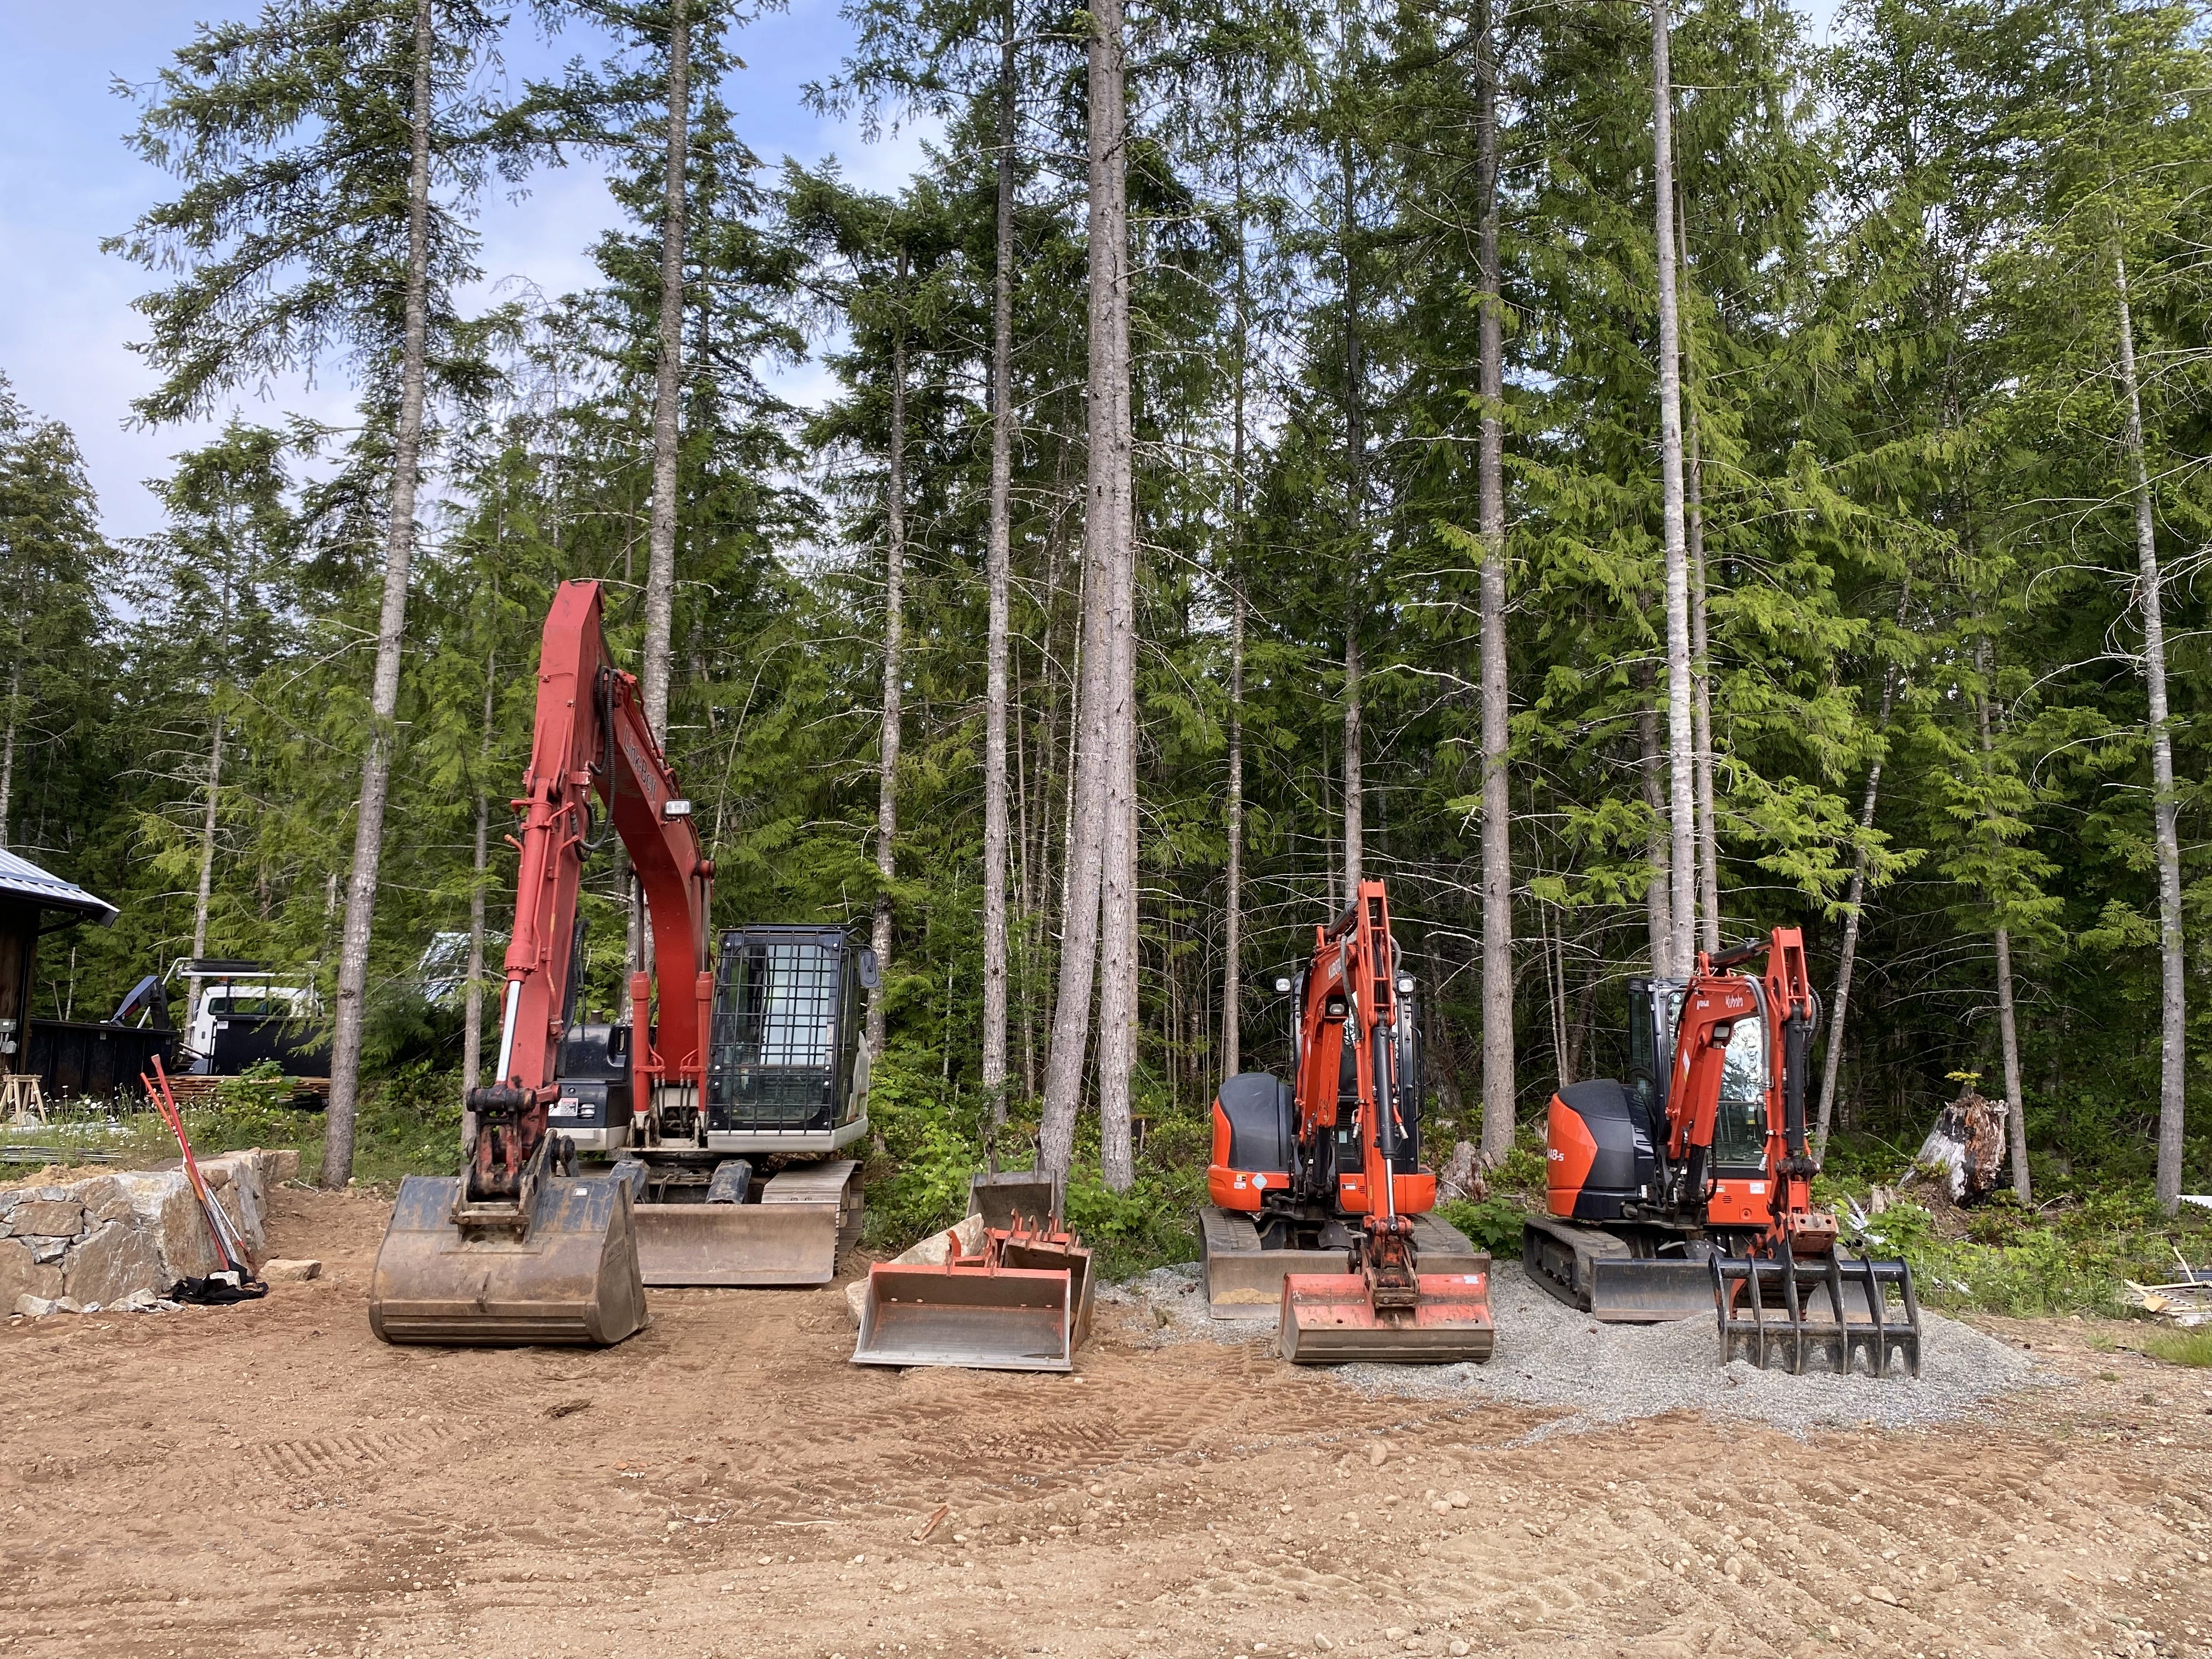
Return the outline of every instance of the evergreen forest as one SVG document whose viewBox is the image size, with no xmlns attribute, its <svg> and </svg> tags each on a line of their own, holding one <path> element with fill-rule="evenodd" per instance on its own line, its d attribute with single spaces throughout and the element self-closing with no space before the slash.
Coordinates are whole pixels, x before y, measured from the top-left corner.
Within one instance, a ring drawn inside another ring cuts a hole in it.
<svg viewBox="0 0 2212 1659">
<path fill-rule="evenodd" d="M 131 151 L 165 176 L 162 200 L 107 245 L 139 279 L 136 340 L 155 378 L 133 418 L 200 432 L 160 483 L 161 532 L 108 540 L 72 434 L 0 388 L 0 574 L 14 636 L 0 700 L 0 842 L 121 909 L 41 946 L 38 1012 L 100 1019 L 137 978 L 187 956 L 255 958 L 315 978 L 333 1046 L 324 1181 L 453 1164 L 463 1089 L 481 1073 L 515 896 L 511 807 L 531 740 L 538 631 L 556 584 L 591 576 L 717 870 L 715 921 L 843 922 L 879 952 L 872 1205 L 919 1225 L 944 1213 L 984 1159 L 1074 1170 L 1086 1226 L 1139 1254 L 1186 1224 L 1222 1075 L 1287 1064 L 1286 975 L 1361 878 L 1383 878 L 1422 1008 L 1429 1157 L 1527 1170 L 1554 1089 L 1621 1066 L 1628 984 L 1782 925 L 1803 928 L 1826 1013 L 1813 1089 L 1831 1170 L 1894 1179 L 1965 1074 L 2013 1103 L 2014 1205 L 2116 1202 L 2148 1224 L 2212 1184 L 2212 12 L 2197 0 L 1846 0 L 1828 27 L 1774 0 L 849 0 L 850 54 L 809 96 L 823 111 L 930 137 L 896 191 L 755 151 L 735 89 L 750 12 L 731 0 L 273 0 L 249 20 L 180 30 L 159 80 L 125 89 Z M 478 216 L 552 167 L 599 169 L 625 214 L 575 293 L 482 288 Z M 585 1007 L 623 1008 L 641 941 L 626 864 L 611 849 L 589 866 Z M 302 374 L 353 388 L 345 425 L 289 414 L 261 390 Z M 552 30 L 566 67 L 541 79 L 505 71 L 503 43 Z M 833 389 L 802 405 L 775 390 L 811 360 Z"/>
</svg>

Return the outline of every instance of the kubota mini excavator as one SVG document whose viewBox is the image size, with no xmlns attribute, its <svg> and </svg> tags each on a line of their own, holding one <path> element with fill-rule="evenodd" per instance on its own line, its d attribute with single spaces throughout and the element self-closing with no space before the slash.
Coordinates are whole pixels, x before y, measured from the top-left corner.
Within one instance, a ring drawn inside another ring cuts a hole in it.
<svg viewBox="0 0 2212 1659">
<path fill-rule="evenodd" d="M 1208 1208 L 1200 1218 L 1209 1306 L 1217 1316 L 1276 1310 L 1282 1356 L 1295 1363 L 1481 1361 L 1495 1342 L 1488 1301 L 1489 1257 L 1433 1215 L 1437 1177 L 1420 1164 L 1418 1127 L 1420 1071 L 1412 977 L 1401 976 L 1382 881 L 1359 883 L 1352 905 L 1332 924 L 1317 926 L 1312 956 L 1285 988 L 1295 993 L 1294 1083 L 1287 1086 L 1268 1073 L 1241 1073 L 1224 1081 L 1214 1103 Z"/>
<path fill-rule="evenodd" d="M 407 1177 L 375 1263 L 369 1298 L 372 1328 L 386 1341 L 482 1344 L 619 1342 L 644 1322 L 644 1285 L 788 1285 L 828 1283 L 841 1246 L 856 1242 L 860 1217 L 857 1163 L 833 1155 L 866 1134 L 867 1060 L 860 993 L 874 981 L 872 957 L 836 927 L 749 927 L 711 937 L 712 867 L 640 703 L 635 679 L 608 662 L 598 582 L 577 580 L 558 589 L 544 629 L 533 744 L 522 794 L 516 917 L 507 951 L 495 1080 L 469 1093 L 474 1130 L 459 1178 Z M 574 1018 L 581 965 L 577 905 L 584 856 L 604 839 L 593 823 L 595 794 L 629 854 L 652 921 L 653 971 L 631 976 L 628 1024 L 581 1024 Z M 608 1174 L 579 1174 L 579 1153 L 620 1159 Z M 753 1159 L 782 1166 L 757 1176 Z"/>
<path fill-rule="evenodd" d="M 1724 1355 L 1801 1372 L 1811 1366 L 1887 1375 L 1893 1358 L 1918 1375 L 1920 1327 L 1916 1297 L 1906 1263 L 1848 1257 L 1838 1251 L 1836 1218 L 1813 1205 L 1805 1115 L 1805 1073 L 1821 1009 L 1809 983 L 1800 930 L 1778 927 L 1769 936 L 1712 956 L 1700 951 L 1690 981 L 1631 980 L 1628 1080 L 1594 1079 L 1562 1087 L 1549 1104 L 1547 1217 L 1529 1218 L 1524 1231 L 1523 1268 L 1536 1284 L 1601 1322 L 1657 1322 L 1717 1312 Z M 1733 971 L 1764 954 L 1765 971 L 1756 977 Z M 1890 1286 L 1899 1292 L 1901 1312 L 1887 1302 Z"/>
</svg>

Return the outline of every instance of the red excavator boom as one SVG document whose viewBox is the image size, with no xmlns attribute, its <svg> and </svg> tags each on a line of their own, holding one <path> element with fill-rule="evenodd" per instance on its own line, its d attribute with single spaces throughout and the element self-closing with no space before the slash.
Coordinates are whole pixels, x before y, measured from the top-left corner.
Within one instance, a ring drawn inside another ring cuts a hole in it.
<svg viewBox="0 0 2212 1659">
<path fill-rule="evenodd" d="M 642 971 L 633 977 L 632 1112 L 641 1119 L 653 1109 L 655 1084 L 677 1083 L 703 1100 L 707 1031 L 714 989 L 710 930 L 713 876 L 684 798 L 644 716 L 635 678 L 607 663 L 599 582 L 576 580 L 561 586 L 544 626 L 532 754 L 514 808 L 521 817 L 515 927 L 507 951 L 496 1080 L 470 1095 L 477 1128 L 471 1151 L 468 1199 L 477 1202 L 514 1197 L 545 1139 L 569 999 L 576 903 L 585 853 L 592 842 L 595 795 L 629 854 L 651 917 L 659 994 L 657 1024 L 647 1014 L 652 980 Z"/>
</svg>

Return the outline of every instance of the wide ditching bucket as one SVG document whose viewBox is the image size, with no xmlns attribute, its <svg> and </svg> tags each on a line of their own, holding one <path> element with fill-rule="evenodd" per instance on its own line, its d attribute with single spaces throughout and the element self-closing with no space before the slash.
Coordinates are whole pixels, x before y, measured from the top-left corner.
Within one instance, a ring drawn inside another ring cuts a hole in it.
<svg viewBox="0 0 2212 1659">
<path fill-rule="evenodd" d="M 1489 1300 L 1489 1273 L 1486 1263 L 1476 1272 L 1418 1274 L 1418 1295 L 1407 1308 L 1376 1308 L 1368 1279 L 1362 1273 L 1286 1275 L 1282 1282 L 1278 1345 L 1283 1358 L 1295 1364 L 1395 1363 L 1438 1364 L 1486 1361 L 1493 1352 L 1495 1339 Z"/>
<path fill-rule="evenodd" d="M 871 1269 L 853 1363 L 896 1366 L 939 1365 L 981 1369 L 1067 1371 L 1089 1332 L 1092 1294 L 1090 1252 L 1073 1236 L 1053 1228 L 1028 1230 L 1017 1219 L 1013 1227 L 988 1229 L 980 1255 L 951 1256 L 941 1263 L 877 1263 Z"/>
<path fill-rule="evenodd" d="M 631 1182 L 619 1176 L 561 1176 L 550 1174 L 530 1186 L 526 1201 L 489 1225 L 477 1207 L 463 1204 L 461 1179 L 420 1176 L 404 1178 L 374 1265 L 368 1297 L 371 1330 L 387 1343 L 467 1346 L 611 1346 L 632 1334 L 646 1322 L 645 1297 L 634 1235 Z"/>
<path fill-rule="evenodd" d="M 1723 1364 L 1741 1359 L 1760 1369 L 1776 1368 L 1795 1374 L 1815 1371 L 1887 1377 L 1899 1364 L 1915 1378 L 1921 1370 L 1921 1322 L 1909 1265 L 1904 1261 L 1846 1257 L 1832 1252 L 1816 1257 L 1796 1258 L 1785 1248 L 1776 1257 L 1712 1257 L 1710 1284 L 1718 1321 Z"/>
</svg>

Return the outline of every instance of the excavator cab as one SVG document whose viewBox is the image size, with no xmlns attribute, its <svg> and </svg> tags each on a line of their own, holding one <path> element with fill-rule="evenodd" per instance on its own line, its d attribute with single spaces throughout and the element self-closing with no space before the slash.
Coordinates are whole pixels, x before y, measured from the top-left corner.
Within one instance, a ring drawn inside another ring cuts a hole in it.
<svg viewBox="0 0 2212 1659">
<path fill-rule="evenodd" d="M 720 934 L 709 1021 L 703 1121 L 685 1097 L 634 1125 L 630 1153 L 646 1167 L 646 1190 L 636 1216 L 641 1270 L 647 1285 L 786 1285 L 829 1283 L 841 1252 L 857 1243 L 863 1219 L 859 1161 L 836 1155 L 866 1137 L 871 1057 L 864 1030 L 865 998 L 878 981 L 874 953 L 838 927 L 756 925 Z"/>
</svg>

